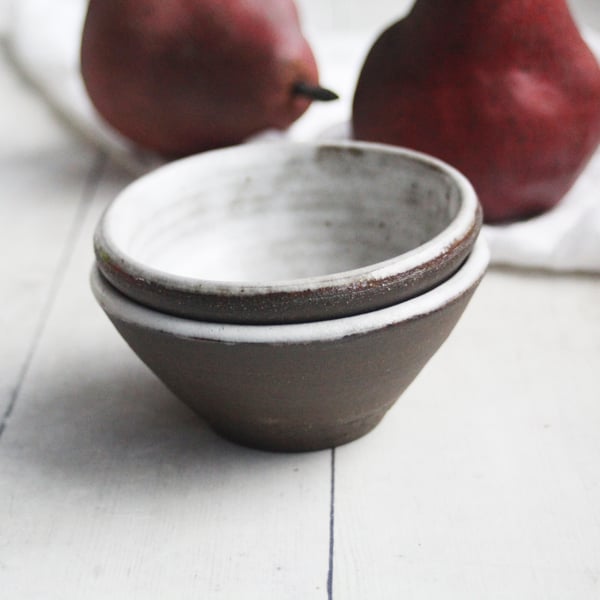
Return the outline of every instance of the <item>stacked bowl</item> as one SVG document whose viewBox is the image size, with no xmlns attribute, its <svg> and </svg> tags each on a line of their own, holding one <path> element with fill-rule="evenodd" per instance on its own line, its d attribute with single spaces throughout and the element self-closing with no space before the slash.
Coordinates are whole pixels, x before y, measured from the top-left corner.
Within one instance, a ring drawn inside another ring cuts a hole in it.
<svg viewBox="0 0 600 600">
<path fill-rule="evenodd" d="M 130 347 L 180 399 L 203 417 L 218 432 L 239 443 L 269 450 L 300 451 L 328 448 L 354 440 L 371 430 L 434 354 L 454 327 L 487 268 L 488 252 L 480 238 L 481 209 L 470 183 L 455 169 L 434 158 L 408 150 L 371 143 L 284 143 L 245 144 L 172 162 L 132 183 L 109 205 L 97 227 L 94 242 L 96 257 L 91 286 L 99 303 Z"/>
</svg>

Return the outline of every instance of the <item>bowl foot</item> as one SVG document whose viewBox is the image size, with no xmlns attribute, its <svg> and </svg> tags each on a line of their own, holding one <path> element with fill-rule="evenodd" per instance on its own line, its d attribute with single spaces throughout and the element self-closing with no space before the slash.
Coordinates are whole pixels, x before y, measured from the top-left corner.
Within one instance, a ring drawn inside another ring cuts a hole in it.
<svg viewBox="0 0 600 600">
<path fill-rule="evenodd" d="M 235 443 L 255 449 L 276 452 L 304 452 L 315 451 L 332 448 L 357 440 L 375 428 L 383 418 L 387 409 L 352 421 L 339 421 L 334 423 L 320 424 L 296 424 L 276 422 L 245 423 L 227 423 L 212 421 L 207 422 L 213 430 L 223 437 Z"/>
</svg>

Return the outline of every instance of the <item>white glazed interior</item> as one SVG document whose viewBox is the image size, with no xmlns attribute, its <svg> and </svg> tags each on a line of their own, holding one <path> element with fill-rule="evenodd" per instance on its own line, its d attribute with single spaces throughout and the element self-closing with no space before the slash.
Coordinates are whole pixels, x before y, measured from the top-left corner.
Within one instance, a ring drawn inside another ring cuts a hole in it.
<svg viewBox="0 0 600 600">
<path fill-rule="evenodd" d="M 414 152 L 371 144 L 353 142 L 330 145 L 275 143 L 248 145 L 204 154 L 178 161 L 147 175 L 125 189 L 109 207 L 99 225 L 96 240 L 97 249 L 108 254 L 130 273 L 173 287 L 213 284 L 220 291 L 226 283 L 241 290 L 309 288 L 313 285 L 348 282 L 368 276 L 381 277 L 409 269 L 434 258 L 472 227 L 477 200 L 469 183 L 457 172 L 439 161 Z"/>
<path fill-rule="evenodd" d="M 483 238 L 479 237 L 469 257 L 455 274 L 440 285 L 421 295 L 389 307 L 348 317 L 305 323 L 273 325 L 246 325 L 204 322 L 174 316 L 150 309 L 127 298 L 105 281 L 95 268 L 92 277 L 92 287 L 99 303 L 106 313 L 125 322 L 132 323 L 148 329 L 161 331 L 180 337 L 192 339 L 212 340 L 228 343 L 263 343 L 286 344 L 330 341 L 357 334 L 363 334 L 433 312 L 465 293 L 483 276 L 489 262 L 489 250 Z"/>
</svg>

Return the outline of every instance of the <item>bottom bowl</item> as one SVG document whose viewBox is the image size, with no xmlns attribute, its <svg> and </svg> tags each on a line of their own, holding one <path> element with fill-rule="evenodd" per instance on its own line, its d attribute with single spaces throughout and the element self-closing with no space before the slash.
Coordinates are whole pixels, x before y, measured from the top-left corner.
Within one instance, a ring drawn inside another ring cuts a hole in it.
<svg viewBox="0 0 600 600">
<path fill-rule="evenodd" d="M 108 283 L 95 268 L 92 274 L 92 287 L 97 300 L 130 347 L 179 398 L 203 417 L 214 430 L 236 442 L 257 448 L 279 451 L 306 451 L 334 447 L 357 439 L 374 428 L 446 339 L 458 321 L 486 270 L 489 254 L 484 242 L 478 239 L 471 255 L 452 277 L 437 287 L 417 297 L 386 308 L 349 317 L 308 323 L 277 325 L 241 325 L 200 322 L 158 312 L 129 300 Z"/>
</svg>

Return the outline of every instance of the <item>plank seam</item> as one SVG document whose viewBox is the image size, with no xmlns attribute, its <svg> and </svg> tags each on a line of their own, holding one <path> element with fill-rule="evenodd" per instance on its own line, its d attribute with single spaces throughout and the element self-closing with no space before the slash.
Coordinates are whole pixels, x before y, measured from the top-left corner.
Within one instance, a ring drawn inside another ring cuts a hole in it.
<svg viewBox="0 0 600 600">
<path fill-rule="evenodd" d="M 20 370 L 14 387 L 11 393 L 8 404 L 0 419 L 0 441 L 9 422 L 19 398 L 23 386 L 51 311 L 65 275 L 77 238 L 92 200 L 100 182 L 107 161 L 105 153 L 100 151 L 96 154 L 86 178 L 74 217 L 69 229 L 53 275 L 48 292 L 38 318 L 31 341 Z"/>
<path fill-rule="evenodd" d="M 327 596 L 328 600 L 333 600 L 333 584 L 334 562 L 335 513 L 335 471 L 336 457 L 335 448 L 331 448 L 331 466 L 330 471 L 331 475 L 330 482 L 330 503 L 329 526 L 329 542 L 328 565 L 327 590 Z"/>
</svg>

